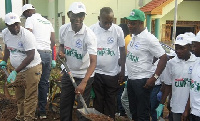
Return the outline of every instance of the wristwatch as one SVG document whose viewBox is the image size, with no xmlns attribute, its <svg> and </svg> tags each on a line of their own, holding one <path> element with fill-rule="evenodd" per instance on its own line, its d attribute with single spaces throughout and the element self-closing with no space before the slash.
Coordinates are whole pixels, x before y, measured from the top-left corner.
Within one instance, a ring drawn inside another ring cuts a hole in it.
<svg viewBox="0 0 200 121">
<path fill-rule="evenodd" d="M 157 74 L 154 74 L 154 78 L 157 80 L 159 77 Z"/>
</svg>

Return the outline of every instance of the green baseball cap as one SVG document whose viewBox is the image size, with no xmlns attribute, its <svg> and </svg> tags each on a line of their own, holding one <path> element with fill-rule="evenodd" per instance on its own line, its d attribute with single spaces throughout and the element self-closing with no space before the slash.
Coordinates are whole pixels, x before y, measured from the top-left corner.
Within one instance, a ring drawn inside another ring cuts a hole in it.
<svg viewBox="0 0 200 121">
<path fill-rule="evenodd" d="M 125 17 L 126 19 L 131 20 L 136 20 L 145 21 L 145 16 L 144 12 L 138 9 L 133 9 L 131 12 L 129 17 Z"/>
</svg>

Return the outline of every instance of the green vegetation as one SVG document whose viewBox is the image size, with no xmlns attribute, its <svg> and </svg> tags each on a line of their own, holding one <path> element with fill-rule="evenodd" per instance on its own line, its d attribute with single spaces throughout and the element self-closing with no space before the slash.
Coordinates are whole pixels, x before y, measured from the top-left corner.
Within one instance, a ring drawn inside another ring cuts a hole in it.
<svg viewBox="0 0 200 121">
<path fill-rule="evenodd" d="M 0 20 L 0 33 L 5 27 L 6 29 L 6 26 L 4 21 L 1 17 Z"/>
</svg>

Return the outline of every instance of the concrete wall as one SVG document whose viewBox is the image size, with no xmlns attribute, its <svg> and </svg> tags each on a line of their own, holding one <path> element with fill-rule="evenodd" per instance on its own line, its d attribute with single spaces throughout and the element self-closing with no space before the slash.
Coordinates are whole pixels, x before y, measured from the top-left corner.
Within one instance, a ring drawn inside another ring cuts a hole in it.
<svg viewBox="0 0 200 121">
<path fill-rule="evenodd" d="M 97 22 L 98 20 L 99 12 L 102 7 L 111 7 L 113 9 L 115 16 L 116 19 L 117 17 L 117 24 L 120 24 L 120 18 L 122 18 L 128 16 L 129 16 L 130 13 L 132 9 L 137 8 L 137 9 L 141 7 L 140 5 L 139 7 L 139 1 L 142 1 L 140 0 L 76 0 L 85 4 L 87 11 L 87 15 L 85 19 L 84 23 L 89 26 Z M 75 0 L 67 0 L 65 1 L 66 7 L 66 11 L 67 11 L 70 5 Z M 152 0 L 143 0 L 143 5 L 144 5 L 150 1 Z M 69 19 L 66 19 L 67 24 L 69 21 Z M 66 15 L 67 12 L 64 14 Z"/>
</svg>

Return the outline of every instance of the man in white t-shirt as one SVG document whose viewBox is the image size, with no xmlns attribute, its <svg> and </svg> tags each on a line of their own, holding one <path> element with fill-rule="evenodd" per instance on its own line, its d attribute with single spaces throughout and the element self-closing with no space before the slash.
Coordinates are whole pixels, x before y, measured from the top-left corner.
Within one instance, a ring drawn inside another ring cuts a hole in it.
<svg viewBox="0 0 200 121">
<path fill-rule="evenodd" d="M 191 77 L 192 79 L 190 91 L 190 103 L 191 113 L 191 117 L 190 121 L 200 121 L 200 58 L 199 60 L 200 54 L 200 32 L 198 32 L 195 39 L 192 42 L 192 50 L 196 57 L 198 57 L 198 59 L 195 64 L 192 70 L 192 75 Z"/>
<path fill-rule="evenodd" d="M 10 57 L 10 62 L 14 69 L 10 74 L 7 79 L 7 81 L 13 83 L 13 85 L 16 83 L 24 84 L 25 85 L 15 87 L 15 95 L 17 102 L 18 111 L 17 113 L 16 120 L 25 121 L 31 121 L 35 119 L 35 110 L 37 106 L 38 88 L 38 84 L 41 76 L 42 70 L 41 60 L 40 56 L 35 47 L 35 38 L 33 34 L 29 31 L 21 26 L 20 25 L 20 21 L 19 16 L 18 16 L 14 13 L 8 13 L 5 17 L 5 23 L 7 27 L 7 28 L 2 31 L 3 36 L 3 40 L 5 44 L 5 47 L 3 61 L 0 62 L 0 66 L 4 68 L 5 66 L 6 68 L 8 58 Z"/>
<path fill-rule="evenodd" d="M 53 27 L 49 20 L 48 20 L 37 13 L 35 13 L 35 8 L 30 4 L 25 4 L 22 8 L 22 15 L 25 16 L 26 20 L 25 24 L 25 28 L 31 31 L 34 35 L 36 39 L 36 47 L 39 53 L 42 60 L 42 73 L 40 81 L 38 87 L 38 92 L 39 90 L 38 97 L 38 117 L 39 115 L 41 119 L 46 118 L 46 109 L 45 109 L 47 102 L 47 95 L 49 91 L 49 79 L 50 75 L 51 67 L 54 68 L 56 65 L 56 57 L 55 52 L 56 54 L 55 39 L 55 35 Z"/>
<path fill-rule="evenodd" d="M 115 99 L 116 99 L 119 86 L 119 83 L 123 82 L 125 70 L 125 47 L 124 34 L 122 30 L 118 25 L 114 24 L 113 25 L 114 15 L 113 10 L 109 7 L 105 7 L 100 10 L 100 16 L 98 16 L 99 21 L 95 24 L 90 27 L 97 37 L 97 65 L 95 69 L 95 73 L 93 87 L 95 93 L 94 104 L 94 108 L 100 112 L 111 117 L 111 118 L 115 118 L 115 110 L 116 112 Z M 120 68 L 119 67 L 118 61 L 119 57 L 119 51 L 120 53 L 120 57 L 121 71 L 119 72 Z"/>
<path fill-rule="evenodd" d="M 166 66 L 164 79 L 165 87 L 164 93 L 163 93 L 161 101 L 157 109 L 156 108 L 158 118 L 162 112 L 164 105 L 166 99 L 169 94 L 170 90 L 171 90 L 172 95 L 170 105 L 173 118 L 174 121 L 182 121 L 182 119 L 186 119 L 189 113 L 187 109 L 188 109 L 188 105 L 186 105 L 189 97 L 189 94 L 191 79 L 192 68 L 196 60 L 197 59 L 195 55 L 193 55 L 190 51 L 190 46 L 191 40 L 190 42 L 191 37 L 186 34 L 181 34 L 176 37 L 175 46 L 175 51 L 177 55 L 173 59 L 169 60 Z"/>
<path fill-rule="evenodd" d="M 59 56 L 61 57 L 65 57 L 67 61 L 66 62 L 75 80 L 77 85 L 78 85 L 76 89 L 73 86 L 69 76 L 65 73 L 64 74 L 61 81 L 62 85 L 61 91 L 60 110 L 60 120 L 63 121 L 72 121 L 72 111 L 75 98 L 75 94 L 77 94 L 82 93 L 83 97 L 86 102 L 87 106 L 89 106 L 90 98 L 90 93 L 92 88 L 92 84 L 94 79 L 93 77 L 94 75 L 93 73 L 96 66 L 97 42 L 96 37 L 89 27 L 87 27 L 83 22 L 84 19 L 86 14 L 86 9 L 84 4 L 80 2 L 73 2 L 70 6 L 67 14 L 69 19 L 70 19 L 70 23 L 65 24 L 60 27 L 59 34 L 59 44 L 60 42 L 59 51 Z M 86 120 L 82 115 L 78 113 L 77 115 L 79 120 L 84 121 Z M 77 98 L 78 104 L 77 108 L 82 108 L 82 104 L 79 99 L 79 95 Z"/>
<path fill-rule="evenodd" d="M 155 84 L 155 82 L 159 77 L 165 67 L 167 61 L 167 57 L 164 50 L 161 46 L 158 39 L 153 35 L 144 27 L 145 15 L 141 10 L 137 9 L 133 9 L 129 17 L 125 18 L 128 19 L 128 23 L 129 31 L 132 35 L 132 39 L 129 44 L 127 48 L 126 65 L 127 65 L 128 75 L 128 80 L 127 87 L 130 110 L 131 114 L 132 112 L 132 117 L 134 121 L 141 120 L 150 120 L 150 113 L 149 115 L 150 109 L 150 94 L 152 89 Z M 153 62 L 153 58 L 155 57 L 160 59 L 159 61 L 156 69 L 154 69 L 152 64 Z"/>
</svg>

